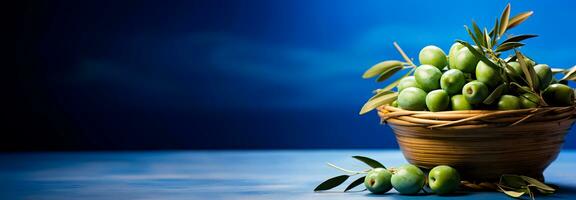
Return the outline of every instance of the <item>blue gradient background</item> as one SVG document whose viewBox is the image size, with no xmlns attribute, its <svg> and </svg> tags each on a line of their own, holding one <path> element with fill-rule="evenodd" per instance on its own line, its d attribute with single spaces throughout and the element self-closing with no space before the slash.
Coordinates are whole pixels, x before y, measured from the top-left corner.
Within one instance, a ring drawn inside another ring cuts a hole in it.
<svg viewBox="0 0 576 200">
<path fill-rule="evenodd" d="M 25 14 L 33 14 L 29 19 L 22 19 L 16 64 L 22 67 L 16 81 L 16 97 L 22 98 L 17 108 L 32 116 L 32 122 L 22 115 L 16 118 L 18 124 L 28 124 L 21 133 L 15 130 L 13 141 L 3 141 L 6 149 L 228 149 L 277 148 L 395 148 L 397 144 L 389 127 L 380 125 L 376 113 L 358 117 L 359 109 L 374 89 L 385 85 L 361 79 L 362 72 L 376 62 L 388 59 L 401 59 L 391 44 L 396 40 L 410 56 L 416 57 L 420 48 L 431 44 L 438 45 L 446 51 L 455 39 L 469 39 L 463 27 L 474 19 L 482 26 L 491 26 L 504 7 L 505 1 L 386 1 L 332 1 L 324 0 L 266 1 L 262 0 L 242 1 L 102 1 L 88 0 L 84 1 L 54 1 L 31 6 Z M 541 36 L 530 40 L 523 52 L 540 62 L 565 69 L 575 64 L 576 42 L 572 35 L 576 30 L 574 25 L 576 3 L 569 1 L 512 1 L 512 15 L 531 9 L 536 13 L 524 24 L 512 30 L 513 34 L 529 33 Z M 567 137 L 565 148 L 576 148 L 575 135 L 573 130 Z M 39 137 L 48 142 L 30 143 L 29 137 Z M 32 28 L 25 24 L 26 20 L 33 21 Z M 33 93 L 23 92 L 34 87 Z"/>
</svg>

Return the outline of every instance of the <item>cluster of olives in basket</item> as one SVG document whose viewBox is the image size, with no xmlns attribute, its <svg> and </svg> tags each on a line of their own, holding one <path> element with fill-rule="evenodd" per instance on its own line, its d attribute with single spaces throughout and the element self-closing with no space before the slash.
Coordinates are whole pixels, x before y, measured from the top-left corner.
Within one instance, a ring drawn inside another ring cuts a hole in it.
<svg viewBox="0 0 576 200">
<path fill-rule="evenodd" d="M 420 192 L 426 184 L 426 177 L 423 171 L 411 164 L 407 164 L 394 169 L 376 168 L 373 169 L 369 172 L 364 180 L 365 187 L 371 192 L 375 194 L 382 194 L 388 192 L 393 188 L 401 194 L 411 195 Z M 446 165 L 435 166 L 429 173 L 428 178 L 428 185 L 434 193 L 441 195 L 452 193 L 456 191 L 460 183 L 460 174 L 453 168 Z"/>
<path fill-rule="evenodd" d="M 509 110 L 539 107 L 544 100 L 549 106 L 568 106 L 573 104 L 574 98 L 574 93 L 572 89 L 554 78 L 551 67 L 545 64 L 540 64 L 528 58 L 524 58 L 523 64 L 534 69 L 537 76 L 533 85 L 539 89 L 541 96 L 534 94 L 526 85 L 522 78 L 524 73 L 520 63 L 516 58 L 506 60 L 508 67 L 504 72 L 492 67 L 480 60 L 465 46 L 459 43 L 454 43 L 451 47 L 447 56 L 441 48 L 432 45 L 424 47 L 419 54 L 419 60 L 421 65 L 416 68 L 413 76 L 408 76 L 401 79 L 397 86 L 398 97 L 391 105 L 405 110 L 422 111 L 426 110 L 435 112 L 439 111 L 458 110 L 487 109 Z M 485 101 L 494 90 L 503 83 L 503 72 L 517 83 L 522 83 L 509 88 L 495 100 L 490 102 Z"/>
</svg>

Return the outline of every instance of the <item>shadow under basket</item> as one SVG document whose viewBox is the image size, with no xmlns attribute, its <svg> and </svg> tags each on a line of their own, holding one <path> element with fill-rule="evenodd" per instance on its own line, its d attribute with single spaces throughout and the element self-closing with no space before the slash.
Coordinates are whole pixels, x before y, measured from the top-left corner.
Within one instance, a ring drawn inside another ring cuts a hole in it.
<svg viewBox="0 0 576 200">
<path fill-rule="evenodd" d="M 383 123 L 387 123 L 393 130 L 401 150 L 408 162 L 423 168 L 430 169 L 438 165 L 448 165 L 457 169 L 465 181 L 497 181 L 502 174 L 510 174 L 525 175 L 544 181 L 543 172 L 548 165 L 557 158 L 564 141 L 565 136 L 573 124 L 575 119 L 576 107 L 551 107 L 515 110 L 504 111 L 490 110 L 448 111 L 439 112 L 417 111 L 409 111 L 386 105 L 378 108 L 378 113 Z"/>
</svg>

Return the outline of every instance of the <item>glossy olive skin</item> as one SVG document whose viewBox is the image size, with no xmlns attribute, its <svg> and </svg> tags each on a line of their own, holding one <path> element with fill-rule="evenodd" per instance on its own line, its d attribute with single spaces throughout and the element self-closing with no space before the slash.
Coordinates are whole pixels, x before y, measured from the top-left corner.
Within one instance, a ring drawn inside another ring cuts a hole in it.
<svg viewBox="0 0 576 200">
<path fill-rule="evenodd" d="M 472 106 L 466 99 L 463 95 L 459 94 L 451 97 L 451 106 L 452 110 L 472 110 L 473 107 Z"/>
<path fill-rule="evenodd" d="M 395 101 L 393 101 L 390 105 L 393 107 L 398 107 L 398 103 L 396 99 Z"/>
<path fill-rule="evenodd" d="M 487 86 L 482 82 L 474 80 L 464 85 L 462 89 L 462 93 L 466 99 L 470 104 L 478 104 L 482 102 L 489 95 L 489 91 Z"/>
<path fill-rule="evenodd" d="M 449 60 L 449 65 L 451 69 L 455 69 L 456 59 L 456 55 L 459 50 L 463 48 L 467 48 L 465 46 L 457 42 L 451 46 L 451 47 L 449 51 L 449 56 L 448 54 Z"/>
<path fill-rule="evenodd" d="M 434 90 L 428 93 L 426 97 L 426 104 L 429 111 L 435 112 L 447 110 L 449 106 L 450 100 L 450 98 L 447 92 L 441 89 L 437 89 L 439 90 Z"/>
<path fill-rule="evenodd" d="M 536 95 L 532 93 L 524 93 L 520 95 L 519 94 L 520 104 L 521 108 L 537 108 L 540 102 L 540 98 Z"/>
<path fill-rule="evenodd" d="M 416 81 L 421 87 L 424 91 L 430 91 L 441 88 L 440 87 L 440 79 L 442 75 L 442 72 L 437 68 L 431 65 L 422 65 L 418 67 L 417 67 L 414 74 L 415 76 Z"/>
<path fill-rule="evenodd" d="M 415 77 L 413 76 L 408 76 L 403 78 L 402 78 L 399 83 L 397 87 L 399 92 L 406 88 L 410 87 L 414 87 L 421 88 L 419 84 L 416 81 Z"/>
<path fill-rule="evenodd" d="M 441 165 L 433 168 L 429 173 L 428 177 L 428 181 L 429 185 L 433 192 L 439 195 L 443 195 L 448 194 L 455 192 L 458 188 L 460 184 L 460 176 L 457 170 L 449 166 L 445 165 Z"/>
<path fill-rule="evenodd" d="M 490 87 L 494 87 L 498 86 L 501 82 L 501 78 L 500 74 L 499 69 L 493 68 L 481 61 L 479 61 L 476 67 L 476 78 L 477 80 L 482 82 L 488 86 Z"/>
<path fill-rule="evenodd" d="M 406 164 L 396 169 L 396 172 L 392 175 L 391 182 L 393 187 L 401 194 L 405 194 L 409 195 L 418 193 L 423 187 L 426 181 L 424 173 L 419 168 L 415 166 L 410 164 Z"/>
<path fill-rule="evenodd" d="M 440 81 L 440 85 L 443 90 L 444 90 L 450 95 L 461 93 L 462 88 L 465 84 L 466 82 L 464 73 L 457 69 L 450 69 L 442 74 Z"/>
<path fill-rule="evenodd" d="M 521 67 L 519 63 L 517 62 L 509 62 L 508 65 L 512 68 L 505 68 L 506 72 L 507 73 L 511 76 L 515 78 L 519 78 L 519 77 L 523 76 L 523 72 Z"/>
<path fill-rule="evenodd" d="M 445 52 L 441 49 L 439 47 L 432 45 L 431 45 L 424 47 L 419 53 L 419 60 L 421 65 L 430 65 L 434 66 L 440 70 L 444 68 L 448 65 L 448 63 Z"/>
<path fill-rule="evenodd" d="M 539 88 L 542 90 L 546 89 L 551 83 L 553 76 L 551 68 L 547 65 L 545 64 L 539 64 L 533 67 L 539 79 Z"/>
<path fill-rule="evenodd" d="M 461 70 L 462 72 L 467 73 L 474 73 L 475 71 L 476 66 L 479 61 L 472 53 L 467 47 L 464 47 L 459 50 L 456 54 L 454 61 L 455 62 L 453 67 L 452 68 Z"/>
<path fill-rule="evenodd" d="M 563 84 L 553 84 L 546 88 L 542 94 L 544 101 L 550 105 L 555 106 L 568 106 L 573 105 L 574 101 L 574 91 L 569 87 Z"/>
<path fill-rule="evenodd" d="M 499 102 L 498 100 L 498 109 L 501 110 L 512 110 L 519 109 L 520 107 L 520 100 L 518 97 L 511 95 L 503 95 L 500 98 Z"/>
<path fill-rule="evenodd" d="M 372 193 L 377 194 L 383 194 L 387 192 L 392 189 L 391 179 L 392 175 L 393 174 L 386 169 L 382 168 L 373 168 L 366 176 L 364 182 L 365 187 Z"/>
<path fill-rule="evenodd" d="M 425 91 L 419 88 L 414 87 L 410 87 L 403 90 L 399 94 L 397 100 L 399 108 L 401 108 L 407 110 L 420 111 L 424 111 L 426 108 L 426 95 L 427 95 Z"/>
</svg>

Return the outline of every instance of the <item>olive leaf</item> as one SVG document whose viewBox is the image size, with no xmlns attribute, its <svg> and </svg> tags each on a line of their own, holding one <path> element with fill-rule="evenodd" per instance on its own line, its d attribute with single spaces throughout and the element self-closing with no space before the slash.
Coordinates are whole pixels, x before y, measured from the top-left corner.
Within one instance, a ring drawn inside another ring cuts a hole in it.
<svg viewBox="0 0 576 200">
<path fill-rule="evenodd" d="M 499 184 L 497 184 L 498 188 L 507 195 L 515 198 L 518 198 L 525 194 L 526 194 L 526 190 L 522 191 L 507 190 L 503 189 L 503 187 Z"/>
<path fill-rule="evenodd" d="M 492 38 L 493 38 L 493 42 L 497 41 L 497 37 L 499 36 L 499 31 L 500 23 L 497 17 L 495 20 L 495 24 L 493 28 L 491 29 L 490 33 L 489 33 Z M 496 43 L 491 44 L 493 45 Z"/>
<path fill-rule="evenodd" d="M 490 37 L 488 32 L 486 28 L 484 28 L 484 37 L 485 41 L 484 41 L 486 45 L 488 48 L 489 49 L 493 48 L 492 47 L 492 39 Z"/>
<path fill-rule="evenodd" d="M 399 84 L 402 79 L 408 76 L 414 72 L 416 68 L 412 68 L 412 69 L 396 80 L 385 87 L 386 88 L 380 89 L 384 91 L 389 91 L 391 90 Z"/>
<path fill-rule="evenodd" d="M 504 83 L 495 88 L 493 92 L 482 102 L 485 104 L 491 104 L 500 98 L 502 95 L 507 89 L 507 85 L 508 84 Z"/>
<path fill-rule="evenodd" d="M 386 167 L 384 165 L 377 161 L 373 159 L 367 157 L 361 156 L 351 156 L 354 158 L 358 160 L 363 162 L 369 166 L 373 168 L 382 168 L 386 169 Z"/>
<path fill-rule="evenodd" d="M 503 41 L 502 44 L 510 42 L 519 42 L 524 40 L 527 39 L 539 36 L 537 35 L 529 34 L 525 34 L 523 35 L 519 35 L 511 37 Z"/>
<path fill-rule="evenodd" d="M 564 77 L 560 79 L 560 81 L 565 80 L 576 80 L 576 65 L 574 66 L 565 72 L 565 76 Z"/>
<path fill-rule="evenodd" d="M 402 62 L 395 60 L 391 60 L 387 61 L 384 61 L 377 64 L 368 69 L 362 76 L 365 79 L 371 78 L 381 74 L 387 70 L 394 67 L 401 66 L 402 66 Z"/>
<path fill-rule="evenodd" d="M 464 41 L 460 40 L 457 40 L 455 41 L 467 47 L 475 57 L 479 59 L 491 67 L 496 69 L 500 68 L 500 66 L 496 64 L 489 59 L 482 53 L 480 52 L 468 43 Z"/>
<path fill-rule="evenodd" d="M 529 177 L 525 176 L 521 176 L 519 177 L 530 184 L 527 186 L 533 186 L 538 188 L 539 189 L 550 192 L 554 192 L 557 191 L 553 188 L 541 182 L 536 179 Z"/>
<path fill-rule="evenodd" d="M 524 43 L 516 42 L 506 42 L 508 43 L 503 43 L 499 46 L 497 47 L 495 51 L 497 52 L 501 52 L 513 49 L 519 47 L 526 45 Z"/>
<path fill-rule="evenodd" d="M 566 70 L 561 68 L 551 68 L 552 73 L 555 74 L 561 73 L 565 73 Z"/>
<path fill-rule="evenodd" d="M 527 185 L 524 179 L 523 179 L 519 176 L 515 175 L 505 174 L 500 177 L 500 179 L 499 184 L 505 187 L 512 188 L 522 188 L 527 186 Z"/>
<path fill-rule="evenodd" d="M 392 102 L 397 99 L 398 93 L 388 93 L 371 99 L 366 102 L 359 113 L 361 115 L 362 115 L 382 105 L 391 103 Z"/>
<path fill-rule="evenodd" d="M 401 66 L 394 66 L 389 68 L 383 72 L 381 74 L 377 79 L 377 80 L 375 81 L 380 82 L 384 81 L 389 78 L 397 72 L 403 69 L 404 68 L 400 65 Z"/>
<path fill-rule="evenodd" d="M 338 186 L 347 180 L 350 176 L 348 175 L 341 175 L 329 179 L 323 182 L 317 186 L 314 190 L 315 191 L 320 191 L 329 190 L 333 188 Z"/>
<path fill-rule="evenodd" d="M 517 26 L 529 18 L 533 13 L 533 11 L 528 11 L 519 14 L 510 19 L 507 26 L 507 29 L 509 29 L 513 28 Z"/>
<path fill-rule="evenodd" d="M 476 44 L 479 46 L 486 46 L 485 41 L 484 36 L 481 30 L 477 24 L 473 21 L 472 22 L 472 23 L 475 35 L 476 35 L 476 39 L 481 43 Z"/>
<path fill-rule="evenodd" d="M 464 26 L 469 35 L 477 46 L 480 46 L 480 43 L 473 32 L 466 26 Z"/>
<path fill-rule="evenodd" d="M 362 177 L 361 177 L 352 182 L 350 185 L 348 185 L 344 191 L 345 192 L 346 192 L 356 187 L 361 184 L 363 184 L 365 180 L 365 176 L 364 176 Z"/>
<path fill-rule="evenodd" d="M 538 78 L 534 69 L 534 68 L 527 65 L 524 58 L 525 58 L 519 51 L 515 51 L 517 58 L 517 60 L 519 63 L 525 76 L 529 86 L 535 91 L 539 90 L 538 89 L 538 85 L 536 85 Z"/>
<path fill-rule="evenodd" d="M 506 31 L 508 27 L 509 21 L 510 10 L 511 8 L 510 3 L 508 3 L 503 12 L 500 19 L 500 23 L 499 34 L 500 36 L 504 34 Z"/>
</svg>

